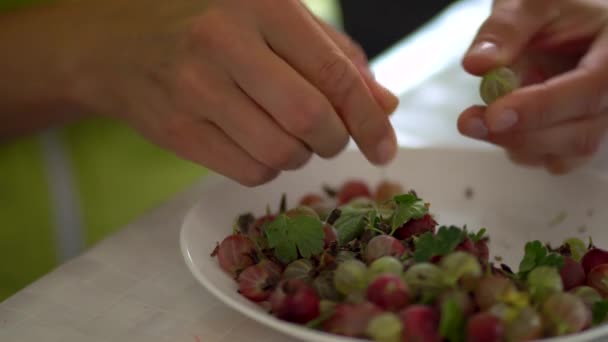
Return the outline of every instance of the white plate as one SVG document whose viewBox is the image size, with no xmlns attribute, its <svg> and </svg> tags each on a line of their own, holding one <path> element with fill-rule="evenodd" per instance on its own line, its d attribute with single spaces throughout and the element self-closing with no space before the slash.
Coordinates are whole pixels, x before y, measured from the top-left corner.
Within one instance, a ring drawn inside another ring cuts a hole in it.
<svg viewBox="0 0 608 342">
<path fill-rule="evenodd" d="M 288 194 L 288 204 L 294 204 L 303 193 L 319 190 L 322 184 L 339 185 L 346 179 L 356 177 L 375 183 L 383 177 L 396 180 L 417 191 L 418 195 L 431 203 L 431 211 L 437 215 L 440 224 L 468 225 L 472 229 L 487 227 L 491 238 L 490 247 L 491 254 L 502 256 L 506 263 L 516 268 L 522 256 L 524 243 L 534 238 L 556 244 L 571 236 L 592 237 L 598 245 L 608 246 L 608 176 L 590 171 L 582 171 L 562 177 L 553 177 L 542 171 L 522 168 L 512 165 L 499 150 L 485 151 L 429 148 L 412 150 L 401 149 L 395 163 L 383 171 L 372 166 L 356 151 L 349 151 L 332 161 L 315 159 L 303 170 L 286 173 L 266 186 L 250 189 L 219 179 L 209 182 L 198 203 L 187 214 L 181 232 L 181 247 L 186 263 L 196 279 L 215 296 L 234 309 L 265 325 L 302 340 L 321 342 L 356 341 L 319 332 L 278 320 L 237 293 L 235 282 L 220 269 L 215 258 L 209 257 L 216 243 L 230 234 L 233 221 L 238 214 L 248 211 L 263 214 L 267 205 L 276 208 L 283 192 Z M 590 341 L 608 335 L 608 325 L 575 336 L 556 339 L 550 341 Z M 464 194 L 469 186 L 473 191 L 473 199 L 467 199 Z"/>
</svg>

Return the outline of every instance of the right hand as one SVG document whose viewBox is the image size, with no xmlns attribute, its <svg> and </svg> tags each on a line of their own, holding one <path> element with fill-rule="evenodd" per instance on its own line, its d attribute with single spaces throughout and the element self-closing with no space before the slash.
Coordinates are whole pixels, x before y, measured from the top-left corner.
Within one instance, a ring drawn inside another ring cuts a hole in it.
<svg viewBox="0 0 608 342">
<path fill-rule="evenodd" d="M 459 116 L 458 127 L 463 134 L 495 144 L 504 148 L 514 162 L 529 166 L 540 166 L 555 174 L 565 174 L 588 163 L 598 151 L 608 135 L 608 2 L 604 0 L 554 0 L 550 2 L 535 0 L 494 0 L 491 14 L 481 26 L 463 62 L 465 69 L 472 74 L 480 76 L 494 68 L 501 66 L 510 66 L 519 74 L 523 83 L 521 87 L 486 106 L 471 106 Z"/>
<path fill-rule="evenodd" d="M 299 0 L 217 0 L 131 1 L 110 0 L 98 3 L 74 2 L 84 10 L 72 19 L 70 51 L 76 66 L 72 96 L 77 103 L 94 112 L 112 115 L 126 121 L 152 141 L 184 158 L 205 166 L 247 186 L 259 185 L 276 177 L 280 171 L 296 169 L 304 165 L 313 153 L 325 158 L 333 157 L 343 150 L 351 136 L 369 161 L 375 164 L 386 164 L 396 154 L 396 138 L 387 116 L 397 107 L 398 99 L 373 79 L 362 51 L 345 36 L 315 19 Z"/>
</svg>

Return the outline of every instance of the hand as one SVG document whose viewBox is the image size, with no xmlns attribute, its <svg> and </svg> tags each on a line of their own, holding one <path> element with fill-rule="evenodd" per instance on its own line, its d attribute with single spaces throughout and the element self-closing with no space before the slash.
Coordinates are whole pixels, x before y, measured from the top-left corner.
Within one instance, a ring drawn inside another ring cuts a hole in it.
<svg viewBox="0 0 608 342">
<path fill-rule="evenodd" d="M 484 22 L 463 61 L 464 68 L 472 74 L 481 75 L 498 66 L 511 66 L 519 73 L 523 86 L 486 107 L 474 106 L 464 111 L 459 118 L 458 127 L 462 133 L 473 138 L 482 139 L 504 147 L 514 162 L 532 166 L 543 166 L 553 173 L 566 173 L 583 164 L 596 152 L 608 128 L 608 2 L 601 0 L 556 0 L 549 2 L 534 0 L 495 0 L 490 17 Z"/>
<path fill-rule="evenodd" d="M 392 159 L 396 151 L 396 138 L 387 116 L 397 107 L 398 99 L 373 79 L 362 51 L 346 37 L 316 20 L 298 0 L 222 0 L 128 1 L 110 0 L 98 3 L 76 2 L 83 10 L 78 35 L 71 46 L 76 75 L 72 93 L 76 102 L 95 112 L 113 115 L 128 122 L 153 142 L 248 186 L 261 184 L 274 178 L 280 171 L 300 168 L 313 153 L 326 158 L 336 156 L 346 145 L 351 135 L 368 160 L 381 165 Z"/>
</svg>

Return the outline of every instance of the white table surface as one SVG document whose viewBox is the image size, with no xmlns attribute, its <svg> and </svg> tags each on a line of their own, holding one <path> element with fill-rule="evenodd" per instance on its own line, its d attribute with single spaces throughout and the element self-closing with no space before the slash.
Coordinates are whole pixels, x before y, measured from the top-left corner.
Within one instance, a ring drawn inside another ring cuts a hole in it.
<svg viewBox="0 0 608 342">
<path fill-rule="evenodd" d="M 188 208 L 195 202 L 203 182 L 151 212 L 73 260 L 65 264 L 0 304 L 0 341 L 7 342 L 137 341 L 176 341 L 199 342 L 226 341 L 290 341 L 289 337 L 272 331 L 233 311 L 214 298 L 195 281 L 184 264 L 179 247 L 179 232 L 182 219 Z M 402 42 L 377 60 L 374 66 L 377 78 L 401 95 L 401 106 L 392 118 L 401 144 L 407 146 L 442 145 L 484 146 L 459 136 L 455 129 L 455 122 L 458 112 L 472 103 L 480 102 L 477 93 L 477 80 L 465 74 L 459 66 L 459 58 L 466 48 L 477 26 L 487 13 L 487 1 L 466 1 L 447 12 L 425 30 Z"/>
</svg>

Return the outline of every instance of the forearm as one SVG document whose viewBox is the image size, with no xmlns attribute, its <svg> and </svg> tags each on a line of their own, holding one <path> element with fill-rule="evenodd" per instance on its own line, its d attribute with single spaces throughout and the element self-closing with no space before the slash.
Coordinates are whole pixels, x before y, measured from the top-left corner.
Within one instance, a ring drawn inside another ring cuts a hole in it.
<svg viewBox="0 0 608 342">
<path fill-rule="evenodd" d="M 68 25 L 59 13 L 57 7 L 47 6 L 40 6 L 21 10 L 0 13 L 0 88 L 0 141 L 30 133 L 48 126 L 73 119 L 82 113 L 75 106 L 71 93 L 73 86 L 73 62 L 69 48 L 70 43 L 65 34 Z"/>
</svg>

